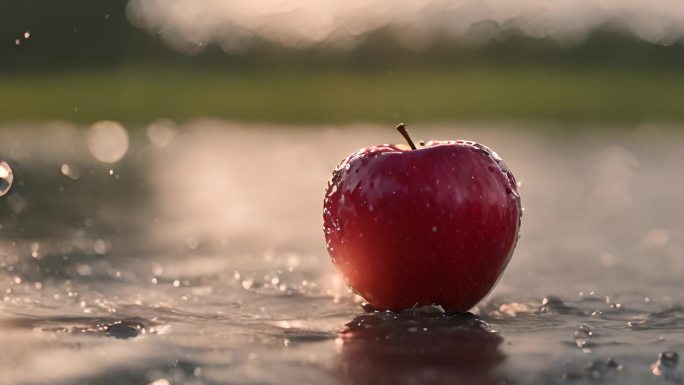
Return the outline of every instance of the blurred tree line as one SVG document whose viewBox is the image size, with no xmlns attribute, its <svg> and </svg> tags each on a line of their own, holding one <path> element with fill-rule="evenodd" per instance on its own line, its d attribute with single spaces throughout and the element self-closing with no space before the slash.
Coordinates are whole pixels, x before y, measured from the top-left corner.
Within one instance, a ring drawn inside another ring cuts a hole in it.
<svg viewBox="0 0 684 385">
<path fill-rule="evenodd" d="M 679 70 L 684 64 L 684 45 L 677 43 L 667 46 L 652 44 L 636 38 L 628 33 L 607 27 L 597 31 L 578 44 L 563 46 L 549 39 L 533 39 L 515 31 L 508 31 L 503 38 L 480 45 L 465 44 L 446 39 L 433 42 L 429 47 L 418 52 L 405 49 L 387 31 L 381 30 L 373 33 L 351 51 L 343 52 L 322 46 L 306 49 L 289 49 L 258 40 L 247 53 L 237 56 L 224 53 L 218 47 L 211 45 L 198 55 L 190 57 L 177 53 L 167 46 L 157 37 L 130 24 L 126 16 L 126 0 L 0 0 L 0 71 L 80 69 L 142 63 L 156 65 L 185 65 L 236 68 L 285 67 L 308 68 L 339 68 L 360 69 L 412 67 L 493 66 L 533 65 L 640 69 L 649 68 Z"/>
</svg>

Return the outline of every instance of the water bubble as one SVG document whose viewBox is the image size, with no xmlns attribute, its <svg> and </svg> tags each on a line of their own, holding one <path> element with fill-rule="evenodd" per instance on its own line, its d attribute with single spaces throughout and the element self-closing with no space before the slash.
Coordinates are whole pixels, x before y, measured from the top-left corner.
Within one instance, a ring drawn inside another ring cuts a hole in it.
<svg viewBox="0 0 684 385">
<path fill-rule="evenodd" d="M 122 159 L 128 150 L 129 146 L 129 137 L 127 131 L 120 123 L 112 121 L 101 121 L 94 124 L 90 129 L 88 133 L 88 147 L 92 155 L 99 161 L 107 163 L 114 163 Z"/>
<path fill-rule="evenodd" d="M 12 185 L 13 181 L 13 174 L 12 170 L 9 165 L 4 161 L 0 161 L 0 197 L 8 193 Z"/>
</svg>

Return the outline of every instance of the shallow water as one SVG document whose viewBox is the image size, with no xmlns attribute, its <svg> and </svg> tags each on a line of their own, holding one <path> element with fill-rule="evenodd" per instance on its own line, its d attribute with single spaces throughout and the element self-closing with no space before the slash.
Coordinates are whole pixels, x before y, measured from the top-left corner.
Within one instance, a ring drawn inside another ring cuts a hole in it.
<svg viewBox="0 0 684 385">
<path fill-rule="evenodd" d="M 650 126 L 630 131 L 581 131 L 570 134 L 554 128 L 553 134 L 517 128 L 432 126 L 413 130 L 414 139 L 474 139 L 490 146 L 504 158 L 522 185 L 520 189 L 525 209 L 521 241 L 508 269 L 492 294 L 468 315 L 442 315 L 438 309 L 417 309 L 400 314 L 363 312 L 360 299 L 349 292 L 330 264 L 323 242 L 321 208 L 325 182 L 338 160 L 362 146 L 400 140 L 391 127 L 364 126 L 297 128 L 198 120 L 180 128 L 161 122 L 154 130 L 130 129 L 130 141 L 123 159 L 113 165 L 97 161 L 122 149 L 97 146 L 86 130 L 62 123 L 0 127 L 0 158 L 12 166 L 14 180 L 10 191 L 0 201 L 0 383 L 15 384 L 391 384 L 495 384 L 682 383 L 684 370 L 676 355 L 664 352 L 684 353 L 684 270 L 682 213 L 684 209 L 683 138 L 677 131 Z"/>
</svg>

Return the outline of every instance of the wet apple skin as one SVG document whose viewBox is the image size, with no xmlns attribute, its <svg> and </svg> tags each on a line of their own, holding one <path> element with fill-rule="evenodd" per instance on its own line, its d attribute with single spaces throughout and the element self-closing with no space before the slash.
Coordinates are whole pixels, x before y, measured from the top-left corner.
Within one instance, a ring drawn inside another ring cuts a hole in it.
<svg viewBox="0 0 684 385">
<path fill-rule="evenodd" d="M 410 307 L 437 304 L 450 311 L 467 311 L 488 294 L 497 282 L 509 261 L 517 242 L 522 211 L 514 177 L 500 158 L 485 146 L 469 141 L 429 142 L 426 147 L 413 150 L 398 146 L 386 145 L 365 148 L 349 156 L 338 165 L 327 187 L 323 213 L 325 237 L 329 254 L 349 285 L 375 308 L 399 311 Z"/>
</svg>

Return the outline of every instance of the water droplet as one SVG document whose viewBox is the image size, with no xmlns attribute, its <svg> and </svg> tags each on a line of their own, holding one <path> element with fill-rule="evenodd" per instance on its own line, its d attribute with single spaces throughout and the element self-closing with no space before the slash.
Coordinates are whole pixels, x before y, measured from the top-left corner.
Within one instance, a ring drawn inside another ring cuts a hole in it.
<svg viewBox="0 0 684 385">
<path fill-rule="evenodd" d="M 32 257 L 37 259 L 41 258 L 40 249 L 40 244 L 36 242 L 34 242 L 30 244 L 31 254 Z"/>
<path fill-rule="evenodd" d="M 170 383 L 167 379 L 161 378 L 149 383 L 148 385 L 170 385 Z"/>
<path fill-rule="evenodd" d="M 13 181 L 13 172 L 9 165 L 4 161 L 0 161 L 0 197 L 8 193 L 12 185 Z"/>
<path fill-rule="evenodd" d="M 101 121 L 94 124 L 90 129 L 88 135 L 88 147 L 92 155 L 99 161 L 107 163 L 114 163 L 122 159 L 128 150 L 129 146 L 129 137 L 127 131 L 120 123 L 112 121 Z"/>
<path fill-rule="evenodd" d="M 438 228 L 437 226 L 433 226 L 432 228 L 432 232 L 435 233 L 437 232 Z"/>
<path fill-rule="evenodd" d="M 76 265 L 76 270 L 80 276 L 90 276 L 92 273 L 92 267 L 86 264 L 80 264 Z"/>
<path fill-rule="evenodd" d="M 145 325 L 144 325 L 137 321 L 121 320 L 98 326 L 97 329 L 101 330 L 107 335 L 114 338 L 119 339 L 125 339 L 137 337 L 137 336 L 145 331 Z"/>
<path fill-rule="evenodd" d="M 62 163 L 60 170 L 63 175 L 73 180 L 78 180 L 80 177 L 80 172 L 78 168 L 74 166 L 64 163 L 63 165 Z"/>
<path fill-rule="evenodd" d="M 94 243 L 93 247 L 93 251 L 97 254 L 99 255 L 103 255 L 107 253 L 109 249 L 107 242 L 101 239 L 97 239 Z"/>
<path fill-rule="evenodd" d="M 30 35 L 30 31 L 26 31 L 25 33 L 24 31 L 23 37 L 26 39 L 30 38 L 31 34 Z"/>
</svg>

